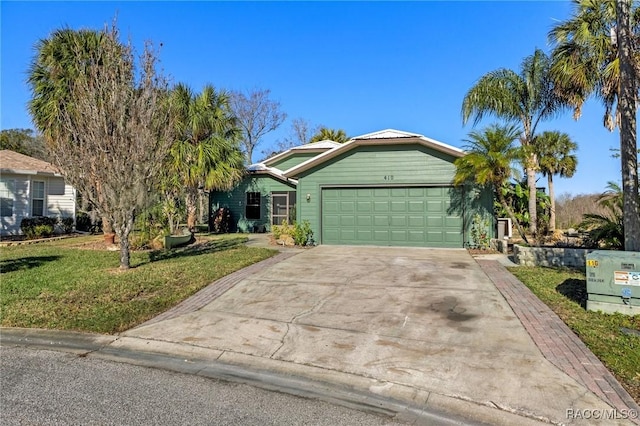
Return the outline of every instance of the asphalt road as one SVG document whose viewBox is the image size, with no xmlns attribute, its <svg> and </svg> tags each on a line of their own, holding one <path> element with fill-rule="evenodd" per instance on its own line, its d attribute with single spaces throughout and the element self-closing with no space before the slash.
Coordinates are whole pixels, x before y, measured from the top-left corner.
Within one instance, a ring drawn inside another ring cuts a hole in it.
<svg viewBox="0 0 640 426">
<path fill-rule="evenodd" d="M 0 347 L 0 423 L 4 425 L 93 424 L 110 425 L 301 425 L 402 425 L 391 419 L 322 402 L 259 389 L 246 385 L 230 383 L 201 377 L 83 357 L 68 353 L 13 347 Z"/>
</svg>

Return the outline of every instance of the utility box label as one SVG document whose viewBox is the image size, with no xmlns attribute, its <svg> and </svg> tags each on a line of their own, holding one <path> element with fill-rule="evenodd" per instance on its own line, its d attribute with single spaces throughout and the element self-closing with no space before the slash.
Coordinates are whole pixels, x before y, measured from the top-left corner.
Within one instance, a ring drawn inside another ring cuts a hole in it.
<svg viewBox="0 0 640 426">
<path fill-rule="evenodd" d="M 621 285 L 640 286 L 640 272 L 634 271 L 614 271 L 614 284 Z"/>
</svg>

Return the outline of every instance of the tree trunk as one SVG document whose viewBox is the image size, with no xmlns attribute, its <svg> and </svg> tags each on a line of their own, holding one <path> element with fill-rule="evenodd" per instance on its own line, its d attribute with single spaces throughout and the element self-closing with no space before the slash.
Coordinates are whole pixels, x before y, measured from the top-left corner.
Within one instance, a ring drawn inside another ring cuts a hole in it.
<svg viewBox="0 0 640 426">
<path fill-rule="evenodd" d="M 536 177 L 536 173 L 535 166 L 531 165 L 535 163 L 535 159 L 528 159 L 528 164 L 526 172 L 527 176 L 527 184 L 529 191 L 528 207 L 529 215 L 529 232 L 535 235 L 537 231 L 537 200 Z"/>
<path fill-rule="evenodd" d="M 550 207 L 549 230 L 552 235 L 555 231 L 556 225 L 555 199 L 554 191 L 553 182 L 553 176 L 550 172 L 548 175 L 548 184 L 550 203 Z"/>
<path fill-rule="evenodd" d="M 187 227 L 191 232 L 195 232 L 195 228 L 197 216 L 197 189 L 187 188 L 186 192 L 185 201 L 186 208 L 187 214 Z"/>
<path fill-rule="evenodd" d="M 618 110 L 620 114 L 620 143 L 622 174 L 623 205 L 624 247 L 625 251 L 640 251 L 640 213 L 638 203 L 639 194 L 638 187 L 636 116 L 637 112 L 636 97 L 637 92 L 636 87 L 637 83 L 633 66 L 630 17 L 631 0 L 616 0 L 618 54 L 620 63 L 620 90 L 618 100 Z"/>
<path fill-rule="evenodd" d="M 527 245 L 529 243 L 527 239 L 526 235 L 521 225 L 517 219 L 516 219 L 515 215 L 509 206 L 504 196 L 498 187 L 497 191 L 499 201 L 509 217 L 515 225 L 518 232 Z"/>
<path fill-rule="evenodd" d="M 115 225 L 115 232 L 119 239 L 120 247 L 120 270 L 126 270 L 130 269 L 130 250 L 129 235 L 133 226 L 133 217 L 131 217 L 126 220 L 126 223 L 119 226 Z"/>
<path fill-rule="evenodd" d="M 199 212 L 198 219 L 198 223 L 203 224 L 205 223 L 205 214 L 204 191 L 200 190 L 198 192 Z"/>
</svg>

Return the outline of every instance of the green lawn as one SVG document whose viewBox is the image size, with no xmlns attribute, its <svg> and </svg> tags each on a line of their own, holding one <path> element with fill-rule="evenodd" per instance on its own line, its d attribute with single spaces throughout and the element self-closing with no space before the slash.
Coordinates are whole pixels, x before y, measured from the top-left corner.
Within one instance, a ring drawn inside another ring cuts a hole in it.
<svg viewBox="0 0 640 426">
<path fill-rule="evenodd" d="M 0 295 L 1 301 L 0 322 L 1 326 L 47 328 L 109 333 L 121 332 L 145 321 L 170 308 L 217 279 L 276 254 L 272 249 L 249 248 L 244 245 L 246 238 L 233 236 L 222 238 L 208 239 L 192 247 L 154 252 L 133 252 L 131 258 L 132 270 L 118 271 L 119 252 L 78 248 L 82 244 L 90 245 L 100 241 L 100 236 L 75 238 L 52 242 L 0 248 Z"/>
<path fill-rule="evenodd" d="M 623 329 L 640 331 L 640 315 L 630 316 L 619 314 L 605 314 L 586 310 L 586 281 L 584 273 L 570 270 L 560 270 L 537 267 L 516 267 L 509 270 L 546 304 L 569 326 L 618 379 L 628 392 L 636 401 L 640 401 L 640 336 L 624 333 Z"/>
</svg>

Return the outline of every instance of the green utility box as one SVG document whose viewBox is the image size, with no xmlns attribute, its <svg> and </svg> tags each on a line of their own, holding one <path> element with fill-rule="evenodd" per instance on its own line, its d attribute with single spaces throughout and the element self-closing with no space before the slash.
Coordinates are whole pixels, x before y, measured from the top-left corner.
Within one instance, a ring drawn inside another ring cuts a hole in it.
<svg viewBox="0 0 640 426">
<path fill-rule="evenodd" d="M 588 254 L 586 260 L 587 294 L 588 292 L 587 310 L 598 311 L 609 313 L 617 312 L 630 315 L 640 314 L 640 252 L 605 251 L 599 250 Z"/>
</svg>

